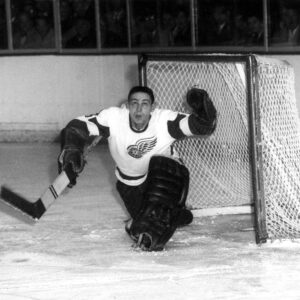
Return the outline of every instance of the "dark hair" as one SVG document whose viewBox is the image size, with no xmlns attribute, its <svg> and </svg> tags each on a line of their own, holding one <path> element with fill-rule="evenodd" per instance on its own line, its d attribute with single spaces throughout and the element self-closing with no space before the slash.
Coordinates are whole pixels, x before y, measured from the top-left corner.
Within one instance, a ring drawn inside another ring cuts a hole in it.
<svg viewBox="0 0 300 300">
<path fill-rule="evenodd" d="M 154 97 L 154 93 L 153 93 L 152 89 L 148 88 L 150 87 L 142 86 L 136 86 L 132 88 L 131 88 L 128 95 L 128 102 L 132 94 L 139 92 L 141 92 L 145 93 L 149 95 L 151 99 L 151 103 L 153 104 L 155 99 Z"/>
</svg>

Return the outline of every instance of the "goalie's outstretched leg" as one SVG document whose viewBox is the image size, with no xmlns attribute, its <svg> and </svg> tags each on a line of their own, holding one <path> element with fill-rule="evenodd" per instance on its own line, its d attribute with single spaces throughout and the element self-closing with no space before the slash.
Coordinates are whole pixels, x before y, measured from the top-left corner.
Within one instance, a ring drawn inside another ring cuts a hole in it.
<svg viewBox="0 0 300 300">
<path fill-rule="evenodd" d="M 144 204 L 143 209 L 137 217 L 133 219 L 131 225 L 126 227 L 128 233 L 142 250 L 153 251 L 163 250 L 166 244 L 173 235 L 177 227 L 187 225 L 191 223 L 193 219 L 192 213 L 186 208 L 185 204 L 187 196 L 189 184 L 189 173 L 186 167 L 172 158 L 163 156 L 153 156 L 150 161 L 149 165 L 149 169 L 144 196 Z"/>
</svg>

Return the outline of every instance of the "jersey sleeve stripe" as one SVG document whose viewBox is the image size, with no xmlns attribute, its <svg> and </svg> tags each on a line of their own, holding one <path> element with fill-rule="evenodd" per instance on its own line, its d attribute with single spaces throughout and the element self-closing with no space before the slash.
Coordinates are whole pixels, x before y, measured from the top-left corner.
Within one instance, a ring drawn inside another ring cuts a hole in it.
<svg viewBox="0 0 300 300">
<path fill-rule="evenodd" d="M 104 126 L 98 123 L 97 118 L 95 117 L 88 119 L 89 123 L 89 124 L 93 124 L 98 130 L 100 134 L 101 135 L 106 138 L 109 137 L 110 134 L 109 127 Z"/>
<path fill-rule="evenodd" d="M 88 132 L 90 136 L 99 136 L 101 134 L 99 128 L 94 123 L 90 122 L 91 121 L 85 118 L 87 117 L 81 117 L 77 118 L 77 119 L 85 123 L 87 127 Z"/>
<path fill-rule="evenodd" d="M 185 135 L 181 128 L 180 128 L 179 124 L 182 119 L 185 118 L 185 115 L 181 114 L 178 114 L 175 120 L 167 122 L 168 130 L 169 134 L 175 139 L 180 139 L 185 137 Z"/>
<path fill-rule="evenodd" d="M 179 126 L 181 130 L 185 136 L 192 136 L 193 134 L 190 129 L 188 121 L 188 117 L 186 117 L 181 120 L 180 119 Z"/>
</svg>

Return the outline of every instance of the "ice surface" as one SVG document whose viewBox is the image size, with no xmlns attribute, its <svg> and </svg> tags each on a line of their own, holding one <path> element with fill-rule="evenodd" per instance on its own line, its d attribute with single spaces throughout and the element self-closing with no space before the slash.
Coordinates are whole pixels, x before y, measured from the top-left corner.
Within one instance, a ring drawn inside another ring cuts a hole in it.
<svg viewBox="0 0 300 300">
<path fill-rule="evenodd" d="M 0 202 L 0 300 L 34 299 L 77 300 L 112 299 L 133 300 L 150 299 L 171 300 L 242 299 L 300 299 L 299 277 L 300 273 L 300 243 L 291 241 L 268 243 L 260 246 L 256 246 L 251 215 L 235 215 L 204 217 L 196 217 L 192 225 L 178 230 L 162 252 L 144 252 L 133 248 L 129 237 L 125 234 L 124 225 L 127 215 L 114 188 L 115 181 L 112 162 L 105 145 L 100 145 L 90 154 L 87 165 L 76 186 L 68 190 L 55 202 L 38 222 L 34 222 Z M 5 184 L 29 199 L 36 200 L 56 176 L 56 160 L 59 150 L 58 144 L 0 144 L 0 174 L 1 184 Z"/>
</svg>

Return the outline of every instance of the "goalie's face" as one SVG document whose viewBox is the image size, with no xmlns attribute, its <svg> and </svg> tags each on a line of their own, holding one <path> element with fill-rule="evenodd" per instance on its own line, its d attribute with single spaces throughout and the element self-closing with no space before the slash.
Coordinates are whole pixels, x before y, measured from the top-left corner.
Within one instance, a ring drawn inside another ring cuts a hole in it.
<svg viewBox="0 0 300 300">
<path fill-rule="evenodd" d="M 146 93 L 142 92 L 138 92 L 131 95 L 128 101 L 128 106 L 131 123 L 132 127 L 136 130 L 140 131 L 144 129 L 147 125 L 150 119 L 151 113 L 152 110 L 154 106 L 152 103 L 151 96 Z"/>
</svg>

